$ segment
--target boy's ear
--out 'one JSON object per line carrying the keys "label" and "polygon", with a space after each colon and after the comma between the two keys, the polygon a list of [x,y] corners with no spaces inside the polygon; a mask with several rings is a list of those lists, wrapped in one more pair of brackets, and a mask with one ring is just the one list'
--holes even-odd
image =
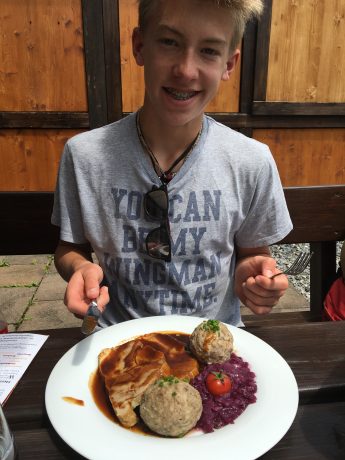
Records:
{"label": "boy's ear", "polygon": [[222,76],[222,80],[225,81],[229,80],[231,74],[234,70],[239,58],[240,54],[240,50],[238,49],[236,49],[230,57],[229,55],[229,57],[226,64],[226,69],[223,74]]}
{"label": "boy's ear", "polygon": [[142,53],[143,43],[143,38],[142,33],[139,27],[135,27],[133,31],[132,36],[132,51],[136,62],[139,66],[143,66],[144,65],[144,61]]}

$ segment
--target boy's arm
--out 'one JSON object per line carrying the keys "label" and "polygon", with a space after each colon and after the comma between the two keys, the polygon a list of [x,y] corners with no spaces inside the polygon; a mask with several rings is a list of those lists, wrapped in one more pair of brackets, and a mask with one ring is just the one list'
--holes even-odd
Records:
{"label": "boy's arm", "polygon": [[68,282],[73,274],[77,270],[87,263],[92,262],[91,250],[89,245],[79,245],[62,241],[60,240],[56,249],[54,258],[54,262],[57,270],[60,275],[64,280]]}
{"label": "boy's arm", "polygon": [[236,248],[237,258],[235,273],[235,292],[243,304],[257,314],[264,314],[269,313],[283,295],[288,287],[288,280],[286,276],[282,275],[273,279],[269,279],[273,274],[280,273],[276,266],[276,262],[270,255],[270,251],[268,246],[264,246],[257,248]]}
{"label": "boy's arm", "polygon": [[108,290],[106,286],[99,287],[104,275],[102,268],[97,264],[93,263],[91,252],[89,245],[79,245],[65,242],[60,240],[56,250],[54,260],[57,271],[68,284],[66,289],[64,301],[69,310],[78,316],[84,316],[91,301],[97,299],[98,307],[102,310],[109,301]]}

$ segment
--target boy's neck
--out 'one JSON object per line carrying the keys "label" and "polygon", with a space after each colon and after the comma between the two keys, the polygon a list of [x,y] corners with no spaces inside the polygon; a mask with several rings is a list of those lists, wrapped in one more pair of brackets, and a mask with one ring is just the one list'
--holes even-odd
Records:
{"label": "boy's neck", "polygon": [[168,169],[173,161],[187,148],[197,136],[202,126],[203,115],[201,115],[199,119],[194,120],[187,124],[182,126],[172,126],[165,123],[152,117],[143,107],[139,112],[140,128],[143,136],[150,149],[154,154],[163,170]]}

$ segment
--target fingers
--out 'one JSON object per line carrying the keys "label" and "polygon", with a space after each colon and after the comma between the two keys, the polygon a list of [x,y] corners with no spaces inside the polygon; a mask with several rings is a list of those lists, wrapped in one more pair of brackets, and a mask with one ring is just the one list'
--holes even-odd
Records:
{"label": "fingers", "polygon": [[260,256],[249,257],[240,261],[237,265],[235,275],[235,292],[246,307],[250,308],[255,314],[265,314],[269,313],[283,295],[288,287],[288,280],[285,274],[273,279],[270,278],[279,271],[276,267],[276,262],[273,258],[259,255]]}
{"label": "fingers", "polygon": [[98,298],[97,301],[98,308],[103,312],[104,311],[107,304],[109,303],[110,299],[107,286],[102,286],[100,289],[100,293]]}
{"label": "fingers", "polygon": [[102,312],[109,301],[108,289],[106,286],[100,287],[100,283],[103,277],[102,269],[96,264],[88,264],[74,273],[71,278],[67,286],[65,294],[64,302],[68,309],[78,317],[84,317],[89,305],[92,300],[97,300],[98,306]]}
{"label": "fingers", "polygon": [[[108,292],[108,287],[104,286],[100,287],[100,283],[99,274],[95,271],[87,271],[84,278],[85,282],[85,290],[87,298],[91,300],[97,300],[97,305],[99,310],[104,311],[105,307],[109,302],[110,298]],[[103,273],[102,276],[103,278]]]}
{"label": "fingers", "polygon": [[87,270],[84,276],[85,293],[87,298],[91,300],[95,300],[99,297],[100,293],[100,281],[98,277],[98,273],[97,273],[93,270]]}
{"label": "fingers", "polygon": [[64,298],[64,302],[70,312],[72,312],[76,317],[80,318],[84,317],[89,305],[89,300],[84,294],[83,289],[76,291],[73,287],[73,283],[70,281],[66,289]]}
{"label": "fingers", "polygon": [[262,267],[261,272],[263,276],[270,278],[276,271],[276,261],[272,258],[270,257],[266,257],[262,259]]}
{"label": "fingers", "polygon": [[254,314],[259,315],[264,315],[268,314],[272,311],[272,307],[258,307],[249,303],[248,306],[246,303],[246,307],[248,307]]}
{"label": "fingers", "polygon": [[288,281],[286,276],[282,274],[281,280],[275,279],[271,280],[261,274],[256,277],[249,277],[242,285],[242,291],[244,300],[244,304],[254,312],[258,314],[264,314],[269,313],[274,306],[277,305],[280,299],[284,294],[288,286]]}
{"label": "fingers", "polygon": [[[245,281],[252,280],[251,284],[263,288],[264,290],[275,291],[281,291],[285,292],[288,287],[289,283],[288,279],[286,275],[280,272],[281,275],[274,278],[273,279],[262,274],[262,275],[258,274],[258,275],[254,277],[250,277]],[[271,276],[275,274],[279,273],[279,272],[276,268]]]}
{"label": "fingers", "polygon": [[[69,288],[67,288],[65,293],[65,297],[64,302],[70,311],[79,319],[83,319],[89,307],[91,300],[87,296],[83,299],[74,296],[69,294]],[[100,311],[104,312],[107,304],[109,303],[110,299],[108,292],[108,286],[102,286],[99,291],[101,293],[97,299],[97,306]]]}

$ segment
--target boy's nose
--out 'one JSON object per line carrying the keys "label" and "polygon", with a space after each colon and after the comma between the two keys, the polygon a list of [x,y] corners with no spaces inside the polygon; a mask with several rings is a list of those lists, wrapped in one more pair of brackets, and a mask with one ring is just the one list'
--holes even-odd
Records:
{"label": "boy's nose", "polygon": [[186,52],[181,54],[178,59],[174,66],[174,74],[176,77],[189,79],[190,80],[197,78],[198,74],[198,66],[196,58],[192,52]]}

